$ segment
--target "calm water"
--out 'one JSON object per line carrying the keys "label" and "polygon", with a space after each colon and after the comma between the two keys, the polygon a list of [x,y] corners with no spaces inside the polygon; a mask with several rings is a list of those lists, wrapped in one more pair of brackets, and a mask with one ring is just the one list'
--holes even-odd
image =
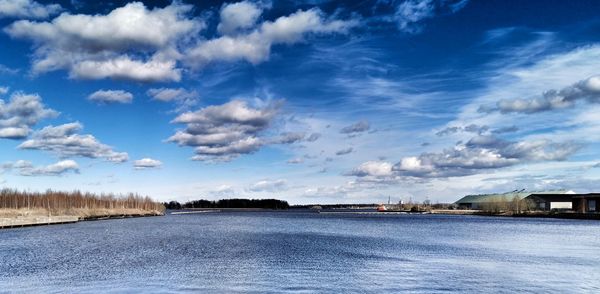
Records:
{"label": "calm water", "polygon": [[89,222],[66,225],[0,230],[0,292],[69,292],[225,292],[356,293],[411,292],[416,293],[465,292],[600,293],[600,222],[544,219],[517,219],[459,216],[409,215],[382,216],[354,215],[324,215],[286,212],[236,213],[231,212]]}

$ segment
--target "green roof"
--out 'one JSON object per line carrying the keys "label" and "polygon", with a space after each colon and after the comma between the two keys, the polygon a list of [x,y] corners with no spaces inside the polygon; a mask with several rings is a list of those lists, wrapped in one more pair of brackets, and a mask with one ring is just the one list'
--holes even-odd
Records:
{"label": "green roof", "polygon": [[455,204],[476,203],[482,203],[504,201],[509,201],[513,200],[516,195],[518,199],[522,199],[532,194],[564,194],[568,192],[565,190],[554,190],[552,191],[516,191],[504,193],[492,194],[467,195],[455,202]]}

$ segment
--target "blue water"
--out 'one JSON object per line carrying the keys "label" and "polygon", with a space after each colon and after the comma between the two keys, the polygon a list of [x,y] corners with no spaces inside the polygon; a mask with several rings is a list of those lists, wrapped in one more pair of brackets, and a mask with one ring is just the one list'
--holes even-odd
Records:
{"label": "blue water", "polygon": [[64,225],[0,230],[0,292],[53,293],[143,292],[260,293],[383,293],[387,292],[434,293],[450,292],[467,293],[600,293],[600,221],[497,218],[488,217],[423,215],[322,215],[311,213],[277,212],[228,212],[88,222]]}

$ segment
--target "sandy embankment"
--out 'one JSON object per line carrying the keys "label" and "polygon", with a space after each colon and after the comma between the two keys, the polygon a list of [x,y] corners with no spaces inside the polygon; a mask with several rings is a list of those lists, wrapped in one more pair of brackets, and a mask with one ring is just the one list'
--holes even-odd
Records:
{"label": "sandy embankment", "polygon": [[128,209],[72,209],[61,211],[49,211],[45,209],[0,209],[0,228],[27,226],[52,224],[69,223],[85,220],[89,220],[111,218],[135,217],[150,216],[156,216],[163,215],[165,212],[154,210]]}

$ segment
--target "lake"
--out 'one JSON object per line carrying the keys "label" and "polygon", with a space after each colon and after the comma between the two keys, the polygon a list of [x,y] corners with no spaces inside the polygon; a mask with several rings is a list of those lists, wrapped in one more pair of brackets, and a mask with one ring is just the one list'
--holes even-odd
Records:
{"label": "lake", "polygon": [[600,221],[430,215],[321,215],[312,212],[284,212],[227,212],[85,222],[63,225],[0,230],[0,292],[53,293],[141,292],[164,293],[176,292],[331,293],[393,293],[397,292],[428,293],[454,292],[465,293],[510,293],[519,292],[542,293],[600,293]]}

